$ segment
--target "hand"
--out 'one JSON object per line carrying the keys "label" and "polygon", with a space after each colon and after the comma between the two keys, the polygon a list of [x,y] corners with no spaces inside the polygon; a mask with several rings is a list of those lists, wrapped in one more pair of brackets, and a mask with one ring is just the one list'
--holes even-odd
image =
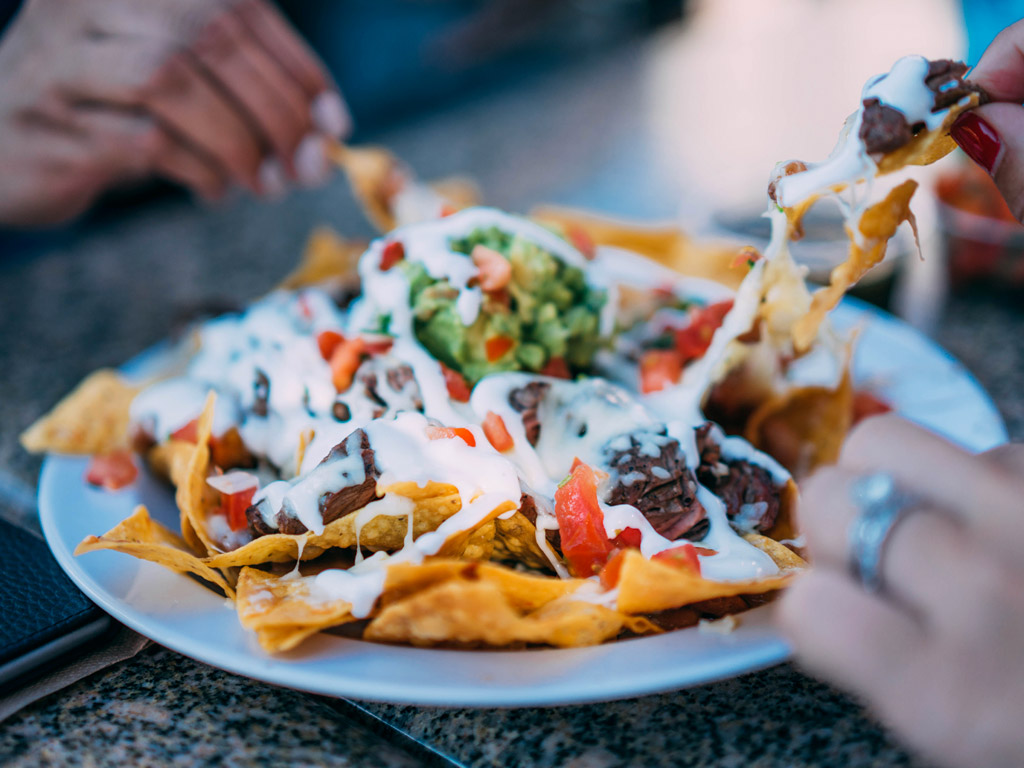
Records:
{"label": "hand", "polygon": [[[780,601],[780,619],[803,665],[859,695],[905,740],[939,764],[963,766],[1024,766],[1024,665],[1020,664],[1024,643],[1024,445],[1007,446],[979,456],[972,455],[925,430],[891,415],[868,419],[851,434],[838,465],[818,472],[803,484],[800,517],[814,566]],[[880,471],[890,474],[902,488],[924,500],[896,523],[881,556],[886,598],[867,594],[847,571],[847,531],[856,513],[849,494],[851,482],[858,476]]]}
{"label": "hand", "polygon": [[236,183],[258,194],[280,194],[289,178],[311,185],[325,178],[329,168],[324,153],[324,135],[339,138],[350,129],[347,110],[320,62],[278,12],[264,0],[75,0],[29,0],[0,44],[0,224],[31,225],[54,223],[75,217],[111,186],[156,174],[182,184],[206,199],[215,199]]}
{"label": "hand", "polygon": [[1021,105],[1024,100],[1024,21],[1019,21],[1001,32],[986,50],[978,64],[971,72],[968,79],[984,88],[993,102],[966,112],[957,120],[951,130],[951,136],[972,159],[991,174],[1017,220],[1024,221],[1024,109]]}

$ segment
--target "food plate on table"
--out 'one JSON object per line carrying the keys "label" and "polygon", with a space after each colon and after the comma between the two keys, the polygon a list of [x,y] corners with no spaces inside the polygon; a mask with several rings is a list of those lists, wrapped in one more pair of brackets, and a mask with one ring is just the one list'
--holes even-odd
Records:
{"label": "food plate on table", "polygon": [[[831,160],[817,165],[780,163],[769,188],[772,239],[763,255],[749,247],[695,242],[677,230],[618,224],[574,212],[540,211],[526,218],[476,205],[468,184],[424,185],[384,149],[338,148],[337,157],[382,235],[366,247],[318,233],[295,274],[248,308],[200,323],[171,352],[125,371],[97,371],[22,436],[26,449],[91,456],[88,461],[51,455],[44,466],[40,503],[45,529],[59,561],[103,607],[161,643],[219,666],[286,685],[339,695],[420,703],[524,705],[622,697],[710,680],[779,661],[786,648],[767,625],[764,606],[807,567],[795,515],[796,479],[836,459],[845,435],[859,418],[895,408],[975,448],[1003,439],[998,416],[970,377],[933,346],[882,317],[849,308],[830,318],[844,291],[884,256],[886,242],[910,213],[914,182],[897,185],[877,204],[855,196],[857,182],[944,154],[941,142],[954,115],[980,98],[962,85],[963,68],[910,56],[870,83]],[[833,272],[829,286],[812,294],[788,251],[805,211],[822,195],[838,198],[851,234],[851,257]],[[890,131],[881,146],[871,131],[880,125]]]}

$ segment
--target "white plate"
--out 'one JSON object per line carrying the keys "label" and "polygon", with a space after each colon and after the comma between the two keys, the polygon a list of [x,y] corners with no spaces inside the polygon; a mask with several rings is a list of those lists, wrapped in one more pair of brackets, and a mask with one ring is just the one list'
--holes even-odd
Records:
{"label": "white plate", "polygon": [[[154,517],[176,528],[177,514],[169,489],[144,474],[134,486],[114,494],[90,488],[82,480],[86,459],[52,455],[45,461],[40,482],[40,513],[46,538],[59,563],[83,591],[118,620],[167,647],[220,668],[276,684],[328,695],[423,705],[480,706],[540,706],[622,698],[680,688],[729,677],[778,663],[788,657],[788,647],[770,626],[770,606],[745,613],[738,629],[730,635],[715,635],[691,629],[584,649],[487,652],[433,650],[381,645],[321,634],[290,654],[271,656],[261,651],[252,635],[241,628],[232,605],[186,577],[116,552],[96,552],[76,559],[70,553],[86,535],[103,533],[129,514],[137,503],[146,503]],[[858,303],[845,302],[833,316],[839,327],[862,326],[862,333],[854,368],[857,382],[871,382],[905,415],[979,451],[1006,441],[1005,427],[991,401],[970,374],[943,350],[901,322]]]}

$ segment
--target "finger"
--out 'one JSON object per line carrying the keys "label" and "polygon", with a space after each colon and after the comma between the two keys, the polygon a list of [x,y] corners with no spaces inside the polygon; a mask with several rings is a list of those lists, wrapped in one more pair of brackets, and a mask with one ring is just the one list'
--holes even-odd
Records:
{"label": "finger", "polygon": [[1003,103],[990,103],[966,112],[959,117],[950,130],[950,135],[971,159],[983,168],[991,175],[1011,210],[1018,220],[1024,220],[1024,141],[1024,107],[1017,104]]}
{"label": "finger", "polygon": [[352,119],[348,108],[319,58],[273,6],[260,0],[244,0],[237,6],[236,13],[262,47],[305,92],[312,100],[312,118],[320,131],[336,139],[344,138],[352,132]]}
{"label": "finger", "polygon": [[1024,102],[1024,21],[1019,21],[1000,32],[986,50],[970,74],[969,80],[983,87],[993,101]]}
{"label": "finger", "polygon": [[[963,529],[946,514],[933,509],[917,508],[906,511],[895,524],[884,546],[880,567],[887,597],[908,608],[913,616],[927,625],[942,623],[942,617],[950,615],[950,603],[965,590],[965,584],[970,581],[963,569],[972,567],[978,547],[964,536]],[[839,468],[829,468],[810,477],[801,484],[801,523],[814,564],[840,570],[848,570],[851,526],[859,513],[851,492],[859,476]]]}
{"label": "finger", "polygon": [[210,77],[224,88],[242,108],[252,123],[277,155],[287,172],[293,173],[293,155],[300,141],[312,128],[309,98],[297,83],[285,74],[252,37],[238,18],[229,13],[223,13],[207,25],[191,49]]}
{"label": "finger", "polygon": [[163,126],[146,115],[118,109],[83,107],[76,110],[75,125],[82,133],[96,165],[105,169],[108,184],[138,179],[156,174],[183,185],[204,199],[213,200],[222,197],[227,185],[227,180],[212,162],[181,141]]}
{"label": "finger", "polygon": [[827,568],[818,568],[799,578],[785,593],[778,606],[778,617],[781,627],[792,643],[800,661],[812,671],[826,677],[855,692],[875,698],[898,693],[903,673],[908,671],[926,641],[923,632],[910,618],[882,600],[869,596],[843,575]]}
{"label": "finger", "polygon": [[953,513],[967,528],[1010,562],[1024,566],[1024,550],[1018,543],[1024,536],[1024,516],[1020,513],[1024,494],[1024,479],[997,463],[974,455],[923,428],[892,415],[883,415],[864,421],[854,429],[843,448],[839,465],[853,473],[886,472],[908,491],[918,495],[936,507]]}
{"label": "finger", "polygon": [[1018,443],[1002,445],[988,451],[981,455],[986,461],[990,461],[1020,475],[1024,475],[1024,444]]}
{"label": "finger", "polygon": [[258,171],[263,154],[260,136],[250,125],[241,110],[216,86],[208,79],[189,55],[180,52],[162,60],[162,54],[153,50],[150,41],[118,38],[105,38],[92,44],[81,59],[77,76],[70,79],[64,90],[71,101],[88,101],[102,105],[141,110],[151,115],[181,140],[193,146],[195,151],[217,163],[230,178],[254,191],[258,191]]}

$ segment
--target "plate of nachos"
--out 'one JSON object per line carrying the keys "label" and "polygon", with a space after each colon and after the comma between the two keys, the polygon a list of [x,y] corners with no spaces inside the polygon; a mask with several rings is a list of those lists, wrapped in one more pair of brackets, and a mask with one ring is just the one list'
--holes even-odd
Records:
{"label": "plate of nachos", "polygon": [[[336,157],[382,236],[365,245],[324,230],[313,234],[302,261],[278,288],[241,311],[216,317],[120,369],[95,372],[22,436],[26,449],[48,453],[39,485],[44,533],[60,564],[89,596],[122,622],[170,648],[231,671],[317,693],[429,705],[527,706],[619,698],[706,682],[779,662],[788,650],[770,625],[770,601],[805,569],[794,480],[833,460],[857,418],[893,408],[980,450],[1006,439],[998,414],[974,380],[942,351],[898,322],[854,305],[837,306],[845,290],[884,257],[885,243],[911,214],[912,180],[896,185],[875,204],[856,194],[863,181],[940,156],[951,116],[981,99],[962,82],[963,70],[910,56],[870,83],[832,158],[820,164],[780,163],[769,187],[773,239],[762,254],[749,247],[697,241],[673,227],[648,227],[550,207],[522,217],[479,205],[473,185],[458,180],[426,185],[383,148],[336,147]],[[839,200],[851,231],[851,254],[825,288],[812,293],[786,249],[808,207],[822,196]],[[884,108],[905,116],[902,133]],[[875,123],[899,135],[876,138]]]}

